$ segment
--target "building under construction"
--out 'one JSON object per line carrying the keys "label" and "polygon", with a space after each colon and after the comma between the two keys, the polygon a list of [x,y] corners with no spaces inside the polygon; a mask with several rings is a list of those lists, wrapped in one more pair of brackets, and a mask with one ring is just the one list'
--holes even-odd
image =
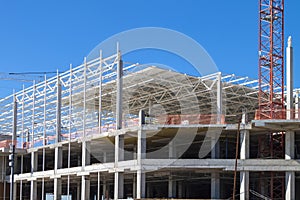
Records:
{"label": "building under construction", "polygon": [[277,1],[260,0],[260,60],[258,80],[218,73],[197,77],[154,66],[147,66],[136,64],[125,65],[122,61],[121,52],[105,57],[100,56],[68,71],[29,87],[0,100],[0,199],[83,199],[168,199],[270,199],[274,200],[285,199],[300,199],[300,192],[295,189],[300,187],[300,139],[299,90],[293,89],[293,55],[291,38],[287,50],[287,85],[285,90],[283,82],[284,57],[283,40],[283,4],[273,4]]}
{"label": "building under construction", "polygon": [[[132,198],[225,199],[232,197],[236,173],[236,196],[240,199],[295,199],[300,197],[295,190],[300,185],[299,176],[300,166],[298,161],[300,141],[298,106],[299,95],[295,92],[294,100],[296,106],[292,113],[294,119],[256,120],[258,112],[259,81],[233,75],[213,74],[203,77],[196,77],[152,66],[133,65],[123,66],[120,52],[107,58],[98,58],[30,87],[1,100],[1,158],[1,183],[0,188],[1,198],[8,199],[10,190],[9,143],[16,144],[13,191],[15,199],[61,199],[69,196],[73,199]],[[237,164],[235,162],[237,140],[239,144]]]}

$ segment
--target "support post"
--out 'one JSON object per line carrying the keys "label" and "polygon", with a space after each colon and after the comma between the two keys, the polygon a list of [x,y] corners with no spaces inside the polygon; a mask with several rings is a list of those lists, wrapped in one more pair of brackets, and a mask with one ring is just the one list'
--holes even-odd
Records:
{"label": "support post", "polygon": [[292,40],[291,35],[288,39],[288,46],[286,50],[286,66],[287,78],[286,76],[287,82],[287,105],[286,118],[289,120],[294,118],[293,111],[294,111],[293,106],[293,53]]}
{"label": "support post", "polygon": [[285,180],[286,184],[285,199],[288,200],[292,200],[296,199],[295,196],[296,191],[295,188],[295,172],[289,171],[290,172],[285,172],[285,176],[286,176]]}
{"label": "support post", "polygon": [[[38,156],[37,152],[31,152],[31,174],[32,174],[37,171],[38,161]],[[37,198],[37,181],[35,180],[31,180],[30,195],[30,200],[36,200]]]}
{"label": "support post", "polygon": [[[243,113],[241,123],[242,130],[240,130],[240,159],[243,160],[249,159],[250,151],[250,131],[245,129],[245,128],[247,121],[246,111],[244,109]],[[248,200],[249,198],[249,171],[240,171],[240,199],[243,200]]]}
{"label": "support post", "polygon": [[98,172],[97,175],[97,200],[100,200],[100,172]]}
{"label": "support post", "polygon": [[[214,199],[219,199],[220,197],[220,173],[218,172],[212,172],[211,175],[211,198]],[[219,158],[220,150],[219,145],[219,141],[216,141],[217,138],[216,135],[213,135],[211,138],[211,158],[213,159],[217,159]]]}
{"label": "support post", "polygon": [[11,199],[15,200],[16,198],[16,193],[14,185],[15,185],[14,180],[15,161],[15,148],[16,142],[17,124],[17,102],[15,94],[13,96],[13,118],[12,125],[13,123],[12,134],[12,140],[10,156],[11,158],[9,162],[9,166],[11,167],[10,184],[10,199],[13,200]]}
{"label": "support post", "polygon": [[[60,143],[61,141],[61,104],[62,92],[59,74],[57,73],[57,91],[56,98],[57,96],[56,109],[56,144]],[[62,168],[62,147],[56,146],[55,149],[55,153],[54,172],[55,176],[57,174],[57,170],[61,168]],[[54,179],[54,200],[60,200],[61,198],[62,188],[61,179],[56,177]]]}
{"label": "support post", "polygon": [[107,185],[107,183],[104,175],[103,180],[103,186],[102,191],[103,189],[103,195],[102,195],[104,200],[109,199],[109,192],[106,190],[108,190]]}
{"label": "support post", "polygon": [[61,190],[62,186],[62,183],[60,178],[54,178],[54,200],[59,200],[61,199],[62,189]]}
{"label": "support post", "polygon": [[[32,129],[31,136],[31,142],[30,147],[34,147],[34,143],[35,143],[34,139],[35,125],[35,119],[36,115],[35,117],[36,97],[36,84],[34,80],[33,84],[32,99],[32,110],[31,117],[32,115],[31,124],[31,131]],[[30,134],[28,130],[28,132],[28,143],[29,141]]]}
{"label": "support post", "polygon": [[299,91],[300,93],[299,89],[297,92],[296,90],[295,103],[295,119],[300,119],[299,110]]}
{"label": "support post", "polygon": [[[73,76],[72,64],[70,64],[70,72],[69,93],[69,114],[68,112],[69,125],[68,144],[68,168],[72,167],[71,166],[71,143],[72,125],[72,95],[73,93],[72,88],[73,84],[72,80]],[[67,192],[68,200],[69,200],[70,196],[70,175],[68,175],[67,182]]]}
{"label": "support post", "polygon": [[168,147],[169,145],[169,158],[172,159],[177,159],[176,146],[176,141],[172,140],[171,142],[170,140]]}
{"label": "support post", "polygon": [[249,130],[241,130],[240,133],[241,137],[240,135],[240,146],[241,144],[240,151],[240,159],[244,160],[249,158],[249,153],[250,139],[250,135]]}
{"label": "support post", "polygon": [[80,199],[81,196],[81,190],[80,192],[81,188],[81,185],[79,181],[77,184],[77,188],[76,192],[77,198],[75,199],[80,200],[81,198]]}
{"label": "support post", "polygon": [[240,174],[240,200],[248,200],[249,198],[249,172],[247,171],[241,171]]}
{"label": "support post", "polygon": [[36,180],[31,180],[30,193],[30,200],[36,200],[37,198],[37,184]]}
{"label": "support post", "polygon": [[133,180],[132,178],[133,182],[133,186],[132,184],[133,188],[133,191],[132,194],[133,192],[132,196],[135,200],[136,196],[137,191],[136,193],[137,183],[137,178],[135,174],[133,174]]}
{"label": "support post", "polygon": [[211,199],[219,199],[220,197],[220,173],[218,172],[212,172],[211,175]]}
{"label": "support post", "polygon": [[180,181],[178,183],[178,197],[179,199],[183,198],[183,183],[184,182]]}
{"label": "support post", "polygon": [[[118,162],[124,160],[124,135],[118,135],[116,136],[115,137],[115,165],[116,173],[115,171],[114,190],[114,198],[115,200],[120,199],[122,199],[124,194],[124,174],[120,172],[118,172]],[[122,102],[123,84],[123,62],[121,58],[121,53],[119,49],[119,45],[117,44],[117,75],[117,81],[116,79],[117,86],[116,107],[116,129],[118,130],[122,129],[122,116],[123,112],[122,110],[122,106],[123,100]]]}
{"label": "support post", "polygon": [[84,175],[82,175],[81,178],[81,198],[82,200],[85,199],[90,199],[90,180],[88,176]]}
{"label": "support post", "polygon": [[295,132],[293,131],[286,131],[285,136],[285,158],[286,160],[290,160],[295,158]]}
{"label": "support post", "polygon": [[[20,180],[20,191],[19,192],[20,200],[22,200],[23,192],[23,180]],[[21,169],[20,174],[24,173],[23,172],[23,163],[24,159],[22,154],[21,156]],[[23,145],[23,142],[22,143]]]}
{"label": "support post", "polygon": [[143,110],[140,110],[139,115],[139,124],[140,128],[138,132],[137,145],[137,161],[138,165],[137,176],[137,180],[136,187],[137,185],[136,192],[136,198],[138,199],[145,198],[146,196],[146,192],[145,194],[146,188],[146,176],[144,171],[143,173],[142,164],[142,159],[145,159],[146,157],[146,137],[145,132],[142,128],[145,123],[145,114]]}
{"label": "support post", "polygon": [[168,182],[168,198],[175,198],[176,196],[176,181],[173,180],[172,174],[170,174]]}
{"label": "support post", "polygon": [[[285,171],[285,186],[286,184],[285,199],[287,200],[291,200],[295,199],[295,192],[296,194],[295,185],[295,172],[291,171],[287,171],[286,173]],[[295,158],[295,148],[294,150],[295,142],[295,132],[293,131],[286,131],[285,136],[285,160],[290,160]]]}
{"label": "support post", "polygon": [[223,102],[222,93],[222,76],[221,72],[219,72],[217,78],[217,124],[222,124],[223,122],[222,117],[223,119],[223,111],[222,100]]}
{"label": "support post", "polygon": [[99,120],[98,118],[99,122],[98,126],[99,128],[99,133],[103,132],[102,131],[101,129],[102,125],[102,87],[103,83],[102,85],[103,79],[103,69],[102,65],[103,60],[102,55],[102,50],[100,50],[99,66],[100,70],[99,83],[99,106],[98,104]]}

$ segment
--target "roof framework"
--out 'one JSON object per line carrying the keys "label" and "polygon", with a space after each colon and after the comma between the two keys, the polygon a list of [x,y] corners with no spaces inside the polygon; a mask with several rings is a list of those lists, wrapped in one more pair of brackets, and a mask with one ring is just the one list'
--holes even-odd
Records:
{"label": "roof framework", "polygon": [[[13,108],[14,96],[17,103],[17,134],[19,143],[31,142],[31,146],[42,145],[46,139],[50,142],[55,142],[55,137],[58,120],[61,120],[61,131],[62,139],[75,139],[84,135],[106,131],[110,129],[115,129],[116,117],[116,96],[117,86],[116,81],[117,75],[116,70],[118,62],[118,54],[105,58],[99,57],[91,61],[87,61],[75,68],[48,79],[0,100],[0,135],[8,135],[12,133]],[[161,68],[136,64],[131,64],[123,66],[123,95],[122,99],[123,115],[123,128],[137,124],[136,119],[140,109],[144,109],[150,118],[157,118],[168,115],[213,115],[218,114],[218,79],[222,82],[222,113],[225,117],[225,122],[229,123],[234,122],[244,108],[253,116],[258,104],[258,81],[233,75],[224,75],[217,73],[202,77],[196,77]],[[61,100],[58,94],[61,89]],[[151,122],[160,123],[155,120]]]}

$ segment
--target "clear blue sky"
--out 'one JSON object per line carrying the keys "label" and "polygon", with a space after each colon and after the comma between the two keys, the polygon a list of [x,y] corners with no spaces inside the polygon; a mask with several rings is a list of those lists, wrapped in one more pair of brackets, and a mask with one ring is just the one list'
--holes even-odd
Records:
{"label": "clear blue sky", "polygon": [[[128,0],[124,1],[110,0],[105,1],[93,0],[86,1],[66,0],[61,1],[57,0],[36,1],[31,0],[1,1],[0,10],[0,72],[54,71],[58,69],[62,71],[67,70],[70,63],[77,65],[82,63],[84,57],[99,43],[109,37],[119,32],[134,28],[151,26],[169,28],[183,33],[191,37],[201,44],[213,58],[220,70],[225,73],[234,73],[241,76],[248,76],[257,79],[258,63],[258,0],[250,0],[246,1],[236,0],[225,1],[221,0],[212,1],[190,0]],[[297,66],[299,62],[300,42],[300,28],[299,24],[300,16],[300,1],[286,1],[285,20],[285,30],[286,38],[292,34],[295,54],[295,74],[299,74],[300,70]],[[0,81],[0,97],[6,96],[15,87],[18,91],[22,86],[23,82]],[[134,62],[162,62],[161,59],[149,55],[141,60],[130,60]],[[300,87],[300,78],[295,80],[296,87]]]}

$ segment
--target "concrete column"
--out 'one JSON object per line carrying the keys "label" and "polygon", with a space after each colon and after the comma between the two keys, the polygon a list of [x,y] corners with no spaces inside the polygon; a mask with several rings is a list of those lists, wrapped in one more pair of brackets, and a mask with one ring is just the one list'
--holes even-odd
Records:
{"label": "concrete column", "polygon": [[175,141],[172,140],[169,144],[169,158],[172,159],[176,159],[177,157],[176,150],[176,146]]}
{"label": "concrete column", "polygon": [[[242,121],[241,124],[241,128],[244,129],[240,131],[240,159],[242,160],[249,159],[250,153],[250,131],[242,128],[245,128],[247,121],[246,111],[243,111]],[[241,171],[240,174],[240,199],[243,200],[248,200],[249,198],[249,172],[247,171]]]}
{"label": "concrete column", "polygon": [[153,192],[151,189],[151,184],[149,183],[146,185],[147,189],[147,196],[148,198],[152,196],[150,195],[154,193]]}
{"label": "concrete column", "polygon": [[295,101],[295,119],[300,119],[299,110],[299,91],[296,92]]}
{"label": "concrete column", "polygon": [[16,200],[17,198],[17,183],[15,182],[13,186],[14,187],[13,192],[13,200]]}
{"label": "concrete column", "polygon": [[285,136],[285,159],[288,160],[294,159],[295,155],[295,148],[294,150],[295,144],[295,132],[293,131],[286,131]]}
{"label": "concrete column", "polygon": [[61,199],[62,191],[62,182],[60,178],[54,178],[54,200],[59,200]]}
{"label": "concrete column", "polygon": [[137,181],[136,196],[138,199],[147,197],[146,196],[146,176],[142,169],[142,159],[145,159],[146,157],[146,138],[145,131],[142,130],[142,127],[145,123],[145,114],[143,110],[140,110],[139,115],[139,122],[140,130],[138,131],[137,146],[137,161],[138,165],[137,176]]}
{"label": "concrete column", "polygon": [[292,40],[291,35],[288,39],[288,46],[286,50],[286,79],[287,93],[286,97],[287,107],[286,118],[289,120],[294,118],[293,111],[294,107],[293,106],[293,53]]}
{"label": "concrete column", "polygon": [[120,172],[115,172],[114,183],[114,198],[115,200],[122,199],[124,194],[124,174]]}
{"label": "concrete column", "polygon": [[[220,177],[219,172],[212,172],[211,175],[211,197],[212,199],[216,199],[220,198]],[[219,146],[219,142],[215,140],[218,137],[214,136],[212,137],[211,138],[211,157],[213,159],[218,159],[219,157],[220,150]]]}
{"label": "concrete column", "polygon": [[[56,115],[56,144],[60,143],[61,141],[61,109],[62,89],[58,73],[57,76],[57,92]],[[63,154],[62,147],[56,146],[55,149],[54,173],[55,175],[57,174],[57,170],[62,168],[62,164]],[[62,186],[61,179],[56,177],[54,179],[54,200],[60,200],[61,198],[62,190]]]}
{"label": "concrete column", "polygon": [[36,200],[37,198],[37,181],[35,180],[31,180],[30,195],[30,200]]}
{"label": "concrete column", "polygon": [[250,148],[249,149],[250,141],[250,135],[249,130],[241,130],[240,133],[240,146],[241,144],[240,151],[240,159],[247,159],[249,158],[249,154]]}
{"label": "concrete column", "polygon": [[6,199],[6,181],[4,181],[3,184],[3,199]]}
{"label": "concrete column", "polygon": [[136,198],[136,195],[137,191],[136,193],[137,183],[136,185],[137,179],[135,175],[133,177],[133,196],[131,197]]}
{"label": "concrete column", "polygon": [[101,176],[99,171],[97,174],[97,200],[100,200],[101,198],[100,192],[101,180]]}
{"label": "concrete column", "polygon": [[296,194],[295,185],[295,172],[286,172],[285,175],[286,176],[285,180],[286,186],[285,199],[288,200],[294,200],[295,198],[295,192]]}
{"label": "concrete column", "polygon": [[86,141],[83,141],[82,144],[82,167],[84,170],[85,166],[90,165],[90,142]]}
{"label": "concrete column", "polygon": [[[119,45],[117,51],[118,54],[117,59],[118,59],[117,70],[117,81],[116,79],[117,87],[116,108],[116,129],[118,130],[122,129],[122,117],[123,111],[122,107],[123,87],[123,63],[121,59],[121,53],[119,50]],[[124,160],[124,135],[117,135],[115,138],[115,169],[119,170],[118,169],[118,162]],[[115,172],[114,189],[114,199],[116,199],[123,198],[124,188],[124,174],[117,171]]]}
{"label": "concrete column", "polygon": [[[90,195],[90,183],[89,176],[83,175],[81,177],[81,199],[89,199]],[[85,166],[90,165],[90,156],[89,152],[90,146],[90,142],[84,141],[82,143],[82,155],[81,159],[82,165],[82,170],[84,171]]]}
{"label": "concrete column", "polygon": [[103,193],[103,195],[104,199],[108,198],[108,194],[109,194],[107,186],[107,183],[104,176],[103,185],[103,189],[102,187]]}
{"label": "concrete column", "polygon": [[38,163],[38,156],[37,152],[31,152],[31,173],[36,172],[37,171]]}
{"label": "concrete column", "polygon": [[[56,147],[55,150],[55,155],[54,170],[54,174],[57,174],[57,170],[61,168],[62,168],[62,156],[63,158],[62,151],[62,147]],[[62,186],[61,179],[56,177],[54,179],[54,200],[60,200],[61,198],[62,190]]]}
{"label": "concrete column", "polygon": [[[118,169],[118,162],[124,160],[124,135],[117,135],[115,138],[115,169],[119,170]],[[115,173],[114,188],[114,199],[116,199],[123,198],[124,190],[124,174],[120,172],[116,171]]]}
{"label": "concrete column", "polygon": [[[38,156],[37,152],[31,152],[31,173],[33,173],[37,171],[38,163]],[[37,198],[37,181],[35,180],[31,180],[30,195],[30,200],[36,200]]]}
{"label": "concrete column", "polygon": [[179,181],[178,184],[178,196],[179,200],[181,198],[183,198],[183,186],[182,181]]}
{"label": "concrete column", "polygon": [[76,192],[77,196],[77,200],[80,200],[81,194],[81,190],[80,192],[81,186],[80,182],[77,183],[77,188]]}
{"label": "concrete column", "polygon": [[[295,158],[295,148],[294,150],[295,142],[295,132],[293,131],[287,131],[285,134],[285,158],[286,160],[290,160]],[[296,194],[295,185],[295,172],[289,171],[290,172],[285,172],[285,183],[286,187],[285,198],[286,200],[290,200],[295,199],[295,192]]]}
{"label": "concrete column", "polygon": [[214,172],[212,173],[211,174],[211,199],[219,199],[220,197],[220,174],[218,172]]}
{"label": "concrete column", "polygon": [[218,73],[217,82],[217,122],[218,124],[222,124],[223,122],[222,123],[223,113],[223,104],[222,100],[223,102],[222,91],[222,76],[221,72]]}
{"label": "concrete column", "polygon": [[20,200],[22,200],[23,194],[23,182],[21,179],[20,184],[20,189],[19,194]]}
{"label": "concrete column", "polygon": [[107,151],[103,152],[103,163],[106,163],[107,161],[107,152],[105,152]]}
{"label": "concrete column", "polygon": [[175,198],[176,196],[176,182],[174,181],[172,176],[170,174],[168,182],[168,198]]}
{"label": "concrete column", "polygon": [[144,172],[141,171],[143,170],[138,170],[137,173],[137,181],[136,186],[137,184],[136,191],[136,198],[138,199],[145,198],[146,196],[146,176]]}
{"label": "concrete column", "polygon": [[240,174],[240,200],[248,200],[249,198],[249,172],[247,171],[241,171]]}
{"label": "concrete column", "polygon": [[90,181],[88,176],[82,175],[81,178],[81,199],[83,200],[90,199]]}
{"label": "concrete column", "polygon": [[[249,172],[247,171],[241,171],[240,174],[240,199],[243,200],[248,200],[249,198]],[[240,141],[241,145],[240,154],[240,159],[244,160],[249,158],[249,131],[247,130],[242,130],[241,133]]]}

